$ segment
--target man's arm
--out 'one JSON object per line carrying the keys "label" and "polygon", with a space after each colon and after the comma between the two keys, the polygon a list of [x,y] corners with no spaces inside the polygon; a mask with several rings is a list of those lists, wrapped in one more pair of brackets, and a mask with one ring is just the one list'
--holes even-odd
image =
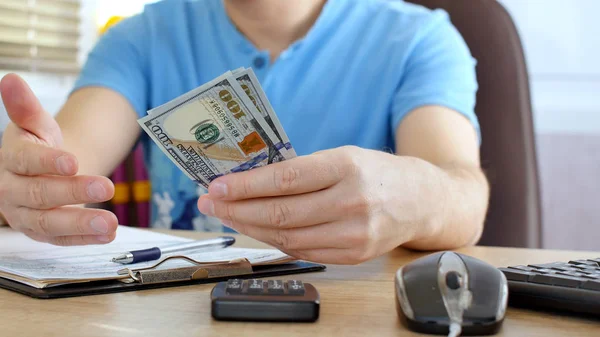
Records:
{"label": "man's arm", "polygon": [[147,109],[149,55],[150,51],[148,26],[144,15],[140,14],[125,19],[110,28],[99,38],[94,47],[87,56],[86,62],[75,85],[76,89],[56,118],[64,133],[65,147],[81,160],[80,172],[88,174],[107,175],[130,153],[141,131],[137,121],[138,116],[145,113]]}
{"label": "man's arm", "polygon": [[56,119],[63,133],[64,149],[74,154],[79,162],[79,174],[108,176],[116,167],[131,151],[140,133],[140,128],[137,122],[137,116],[133,108],[123,96],[112,90],[100,87],[85,87],[74,92],[57,115]]}
{"label": "man's arm", "polygon": [[[410,113],[397,128],[396,139],[397,155],[416,157],[438,166],[441,179],[437,189],[427,189],[428,193],[432,193],[430,200],[440,200],[439,195],[443,196],[443,204],[436,206],[443,210],[434,214],[428,223],[427,230],[432,232],[423,234],[424,239],[412,241],[402,245],[408,248],[423,250],[431,250],[450,249],[466,245],[475,244],[481,236],[489,198],[489,186],[486,178],[480,167],[479,149],[476,131],[468,119],[453,110],[439,106],[424,106]],[[432,181],[439,179],[432,177]]]}

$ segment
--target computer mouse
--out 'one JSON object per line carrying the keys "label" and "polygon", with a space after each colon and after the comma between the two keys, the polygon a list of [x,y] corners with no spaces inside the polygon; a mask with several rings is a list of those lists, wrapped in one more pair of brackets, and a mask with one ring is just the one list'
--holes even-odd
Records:
{"label": "computer mouse", "polygon": [[445,334],[449,336],[468,335],[488,335],[496,333],[503,323],[508,297],[508,289],[506,277],[498,268],[476,258],[449,251],[443,251],[424,256],[405,265],[397,270],[395,277],[395,287],[396,309],[403,324],[412,331],[431,334]]}

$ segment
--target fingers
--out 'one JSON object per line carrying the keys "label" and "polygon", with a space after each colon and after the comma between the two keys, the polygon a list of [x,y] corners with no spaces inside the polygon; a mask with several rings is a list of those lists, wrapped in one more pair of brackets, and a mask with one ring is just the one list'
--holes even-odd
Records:
{"label": "fingers", "polygon": [[249,225],[238,224],[234,223],[228,225],[240,233],[271,245],[283,251],[294,251],[332,248],[341,249],[352,249],[359,250],[369,245],[372,235],[368,232],[370,228],[365,225],[360,223],[340,222],[336,222],[298,228],[284,229],[275,229]]}
{"label": "fingers", "polygon": [[75,156],[64,151],[49,147],[44,145],[26,142],[21,142],[20,144],[2,149],[2,161],[5,168],[15,174],[32,176],[45,174],[70,176],[76,174],[78,169],[78,163]]}
{"label": "fingers", "polygon": [[17,206],[22,206],[37,209],[50,209],[65,205],[73,205],[102,202],[109,200],[114,195],[114,186],[108,178],[96,176],[75,176],[71,177],[51,176],[25,177],[21,176],[14,176],[8,183],[6,189],[11,194],[6,197],[8,203]]}
{"label": "fingers", "polygon": [[342,179],[342,173],[334,161],[325,154],[320,154],[300,157],[243,172],[226,175],[213,181],[209,187],[209,193],[214,199],[231,200],[237,200],[264,197],[299,194],[316,191],[332,186]]}
{"label": "fingers", "polygon": [[108,211],[95,209],[87,209],[79,207],[63,207],[50,210],[46,210],[32,209],[24,207],[17,207],[11,215],[11,224],[16,222],[16,226],[44,237],[51,238],[73,236],[97,236],[92,239],[101,242],[107,242],[111,241],[111,237],[117,229],[118,221],[115,215]]}
{"label": "fingers", "polygon": [[354,265],[359,264],[373,258],[366,255],[359,251],[350,249],[323,248],[323,249],[300,250],[296,251],[285,251],[285,253],[298,259],[318,263],[344,265]]}
{"label": "fingers", "polygon": [[382,253],[376,250],[367,248],[366,241],[370,237],[366,235],[360,235],[361,229],[357,227],[352,228],[346,223],[334,223],[302,228],[276,231],[252,226],[232,226],[241,233],[262,241],[275,247],[287,254],[298,259],[319,263],[349,265],[358,264],[369,260]]}
{"label": "fingers", "polygon": [[0,91],[4,105],[12,122],[21,128],[26,130],[45,140],[50,144],[58,147],[62,145],[62,136],[58,125],[52,116],[43,109],[39,101],[25,81],[15,74],[7,74],[0,82]]}
{"label": "fingers", "polygon": [[40,235],[31,231],[25,231],[26,235],[34,240],[41,242],[47,243],[58,246],[71,246],[94,245],[105,244],[113,241],[116,237],[116,233],[113,233],[105,237],[77,235],[73,236],[47,237]]}
{"label": "fingers", "polygon": [[328,189],[322,191],[306,194],[290,196],[230,201],[212,200],[207,194],[200,197],[198,204],[199,209],[203,214],[216,217],[226,221],[256,226],[276,228],[287,228],[308,226],[332,221],[344,217],[344,211],[334,205],[334,191]]}

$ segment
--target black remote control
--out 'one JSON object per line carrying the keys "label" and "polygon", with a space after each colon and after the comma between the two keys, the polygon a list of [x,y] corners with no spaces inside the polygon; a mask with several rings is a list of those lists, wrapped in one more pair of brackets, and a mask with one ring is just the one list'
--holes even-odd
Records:
{"label": "black remote control", "polygon": [[247,280],[239,279],[231,279],[225,282],[220,282],[216,284],[211,293],[212,304],[211,309],[212,317],[217,320],[253,321],[290,322],[313,322],[318,319],[320,302],[319,293],[313,285],[297,280],[271,280],[251,279]]}

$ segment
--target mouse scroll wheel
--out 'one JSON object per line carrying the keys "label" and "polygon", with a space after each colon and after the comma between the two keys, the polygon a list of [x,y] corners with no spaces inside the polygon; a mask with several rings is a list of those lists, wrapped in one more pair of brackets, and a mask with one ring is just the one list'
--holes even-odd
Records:
{"label": "mouse scroll wheel", "polygon": [[457,272],[455,271],[451,271],[445,274],[446,285],[451,289],[454,290],[461,288],[462,283],[462,279],[461,275]]}

